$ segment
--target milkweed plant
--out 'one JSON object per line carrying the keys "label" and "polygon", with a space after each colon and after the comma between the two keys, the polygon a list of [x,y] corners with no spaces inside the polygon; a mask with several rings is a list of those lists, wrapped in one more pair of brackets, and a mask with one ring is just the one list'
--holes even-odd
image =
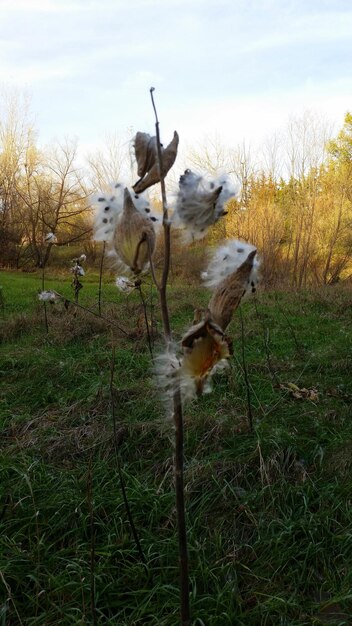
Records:
{"label": "milkweed plant", "polygon": [[[138,179],[131,187],[120,181],[113,182],[109,188],[91,197],[94,210],[93,239],[104,244],[103,250],[114,259],[120,273],[116,279],[116,288],[126,295],[139,288],[145,275],[150,274],[158,292],[165,344],[160,354],[152,355],[157,389],[165,403],[167,418],[173,422],[175,435],[174,466],[179,552],[181,626],[190,626],[188,555],[184,496],[183,459],[183,409],[186,404],[212,391],[214,374],[228,367],[232,351],[232,339],[226,332],[235,311],[246,296],[257,289],[260,262],[256,247],[247,242],[236,240],[227,241],[215,250],[201,276],[204,287],[210,294],[208,305],[204,310],[196,307],[194,317],[180,342],[175,341],[170,325],[167,290],[171,256],[171,229],[180,229],[182,246],[203,238],[216,223],[226,215],[228,202],[238,196],[238,189],[227,175],[211,177],[186,169],[179,179],[177,191],[169,205],[166,195],[165,179],[176,160],[180,135],[175,131],[172,139],[166,147],[161,144],[158,118],[152,88],[150,92],[155,116],[155,136],[137,131],[133,141]],[[82,255],[71,262],[72,283],[76,306],[82,285],[81,279],[85,274],[83,267],[86,257]],[[164,253],[161,277],[157,276],[154,265],[154,257],[159,230],[163,230]],[[154,212],[147,191],[156,185],[161,186],[162,216]],[[38,296],[44,304],[64,298],[52,290],[44,290]],[[56,235],[49,232],[45,242],[53,244],[57,242]]]}
{"label": "milkweed plant", "polygon": [[[164,350],[153,357],[157,388],[166,402],[167,417],[173,421],[175,434],[175,484],[179,547],[180,573],[181,622],[184,626],[190,623],[188,562],[183,483],[183,410],[185,404],[212,390],[214,373],[227,368],[232,351],[231,338],[225,333],[234,313],[244,297],[255,290],[258,282],[259,261],[256,248],[249,243],[232,240],[217,248],[201,276],[204,286],[210,293],[208,307],[203,311],[196,308],[195,317],[179,343],[174,340],[170,326],[167,296],[167,289],[171,252],[171,229],[182,229],[181,245],[203,238],[214,225],[226,215],[228,201],[238,196],[238,190],[227,175],[207,177],[188,169],[181,175],[173,203],[168,203],[166,196],[165,179],[176,160],[179,142],[177,131],[166,148],[160,142],[159,124],[152,87],[150,91],[155,115],[155,136],[137,131],[133,141],[138,179],[131,188],[120,181],[115,182],[104,192],[96,194],[91,202],[94,209],[94,240],[104,242],[108,254],[114,257],[121,273],[116,280],[116,287],[127,295],[134,290],[146,273],[150,273],[158,291],[165,342]],[[164,244],[164,256],[161,277],[156,276],[154,257],[158,231],[163,228]],[[156,185],[161,185],[162,217],[154,213],[148,195],[148,190]],[[80,264],[78,260],[72,271],[79,291]]]}

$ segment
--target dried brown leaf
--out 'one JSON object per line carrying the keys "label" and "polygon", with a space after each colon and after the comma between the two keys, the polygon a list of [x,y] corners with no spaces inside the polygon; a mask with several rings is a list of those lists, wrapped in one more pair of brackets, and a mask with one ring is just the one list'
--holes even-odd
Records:
{"label": "dried brown leaf", "polygon": [[296,384],[288,382],[290,383],[284,383],[280,384],[280,388],[290,393],[292,398],[302,400],[302,399],[309,400],[315,402],[319,401],[319,397],[317,389],[315,387],[309,388],[299,388]]}

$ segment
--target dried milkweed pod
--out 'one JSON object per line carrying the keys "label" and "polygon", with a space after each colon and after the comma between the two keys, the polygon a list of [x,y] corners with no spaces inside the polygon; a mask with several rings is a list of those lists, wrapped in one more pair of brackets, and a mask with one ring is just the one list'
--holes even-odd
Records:
{"label": "dried milkweed pod", "polygon": [[[91,198],[91,203],[94,208],[93,236],[95,241],[104,241],[110,246],[114,239],[115,230],[124,208],[125,190],[127,186],[120,182],[110,185],[106,192],[94,193]],[[132,200],[135,207],[141,214],[147,217],[154,223],[159,221],[152,209],[147,193],[141,194],[137,194],[130,189]]]}
{"label": "dried milkweed pod", "polygon": [[228,176],[222,176],[215,178],[206,178],[187,169],[179,180],[179,189],[176,200],[176,204],[174,218],[175,222],[186,228],[186,239],[198,239],[204,236],[210,226],[218,221],[222,216],[226,215],[225,205],[228,200],[237,194],[237,189],[232,185]]}
{"label": "dried milkweed pod", "polygon": [[225,330],[231,320],[233,312],[239,305],[243,296],[249,291],[254,290],[254,278],[250,276],[254,267],[254,259],[257,252],[255,248],[248,255],[242,264],[230,274],[225,277],[216,287],[208,306],[211,317],[214,322],[220,326],[222,330]]}
{"label": "dried milkweed pod", "polygon": [[108,187],[107,192],[102,192],[93,194],[91,201],[94,211],[93,234],[94,241],[106,241],[109,245],[113,242],[116,226],[123,210],[124,194],[124,187],[121,183],[117,183]]}
{"label": "dried milkweed pod", "polygon": [[[159,182],[161,178],[160,171],[157,147],[157,141],[156,137],[151,137],[148,133],[137,132],[134,142],[138,176],[140,177],[133,187],[134,191],[138,194],[142,192],[151,186]],[[175,130],[173,138],[166,148],[161,147],[163,176],[164,178],[173,165],[176,159],[179,140],[178,134]]]}
{"label": "dried milkweed pod", "polygon": [[118,255],[125,264],[136,274],[140,273],[147,265],[149,261],[149,256],[154,252],[156,237],[152,222],[138,211],[132,201],[131,196],[127,188],[125,187],[123,211],[116,227],[114,239],[114,244]]}
{"label": "dried milkweed pod", "polygon": [[225,336],[222,329],[212,320],[207,312],[204,320],[192,326],[183,338],[182,343],[183,356],[182,361],[181,374],[184,381],[191,379],[194,385],[196,394],[201,395],[203,391],[208,391],[211,377],[216,370],[225,366],[230,355],[230,348],[228,339]]}

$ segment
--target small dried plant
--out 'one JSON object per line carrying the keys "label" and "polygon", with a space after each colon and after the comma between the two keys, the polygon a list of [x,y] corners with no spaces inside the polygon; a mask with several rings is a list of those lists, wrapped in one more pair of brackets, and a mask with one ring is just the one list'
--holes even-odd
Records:
{"label": "small dried plant", "polygon": [[[48,257],[48,250],[54,245],[58,243],[57,237],[54,232],[49,232],[44,238],[42,245],[41,262],[42,273],[41,282],[41,293],[39,294],[39,298],[43,303],[44,317],[45,327],[47,334],[49,331],[49,327],[47,311],[47,301],[53,301],[53,298],[43,296],[41,297],[42,294],[49,293],[45,291],[45,278],[46,260]],[[47,252],[45,255],[44,250],[45,245],[47,248]]]}
{"label": "small dried plant", "polygon": [[82,265],[86,260],[86,256],[87,255],[83,254],[79,256],[81,257],[74,258],[72,261],[73,264],[70,270],[72,274],[72,286],[74,293],[74,299],[75,303],[78,303],[80,290],[84,287],[80,280],[85,274],[85,270],[83,269]]}

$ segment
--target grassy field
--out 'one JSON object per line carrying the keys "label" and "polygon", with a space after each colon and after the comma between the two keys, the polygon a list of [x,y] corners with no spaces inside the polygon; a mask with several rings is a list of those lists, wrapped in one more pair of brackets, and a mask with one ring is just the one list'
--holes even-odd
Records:
{"label": "grassy field", "polygon": [[[136,292],[127,297],[116,292],[111,275],[104,278],[102,313],[112,322],[60,302],[47,306],[49,333],[45,328],[43,307],[36,295],[41,287],[41,275],[1,272],[3,304],[0,308],[0,425],[1,429],[0,488],[0,626],[54,625],[177,626],[179,622],[178,558],[173,481],[173,435],[154,382],[142,307]],[[244,333],[243,337],[238,313],[229,329],[234,341],[234,354],[229,371],[216,375],[214,391],[185,408],[185,477],[193,626],[228,626],[352,624],[352,292],[340,285],[311,293],[262,293],[242,306]],[[177,340],[191,322],[194,308],[207,303],[208,294],[203,289],[175,285],[170,291],[173,329]],[[79,300],[97,314],[98,276],[87,273]],[[141,562],[124,507],[119,476],[120,467],[146,564]],[[73,299],[68,277],[47,273],[46,285]],[[154,352],[162,346],[158,306],[154,292]],[[254,429],[249,428],[248,388],[244,378],[242,348],[244,348]],[[112,345],[115,351],[115,372],[111,391]],[[116,441],[112,421],[112,396],[116,413]],[[145,297],[150,303],[151,289],[146,286]]]}

